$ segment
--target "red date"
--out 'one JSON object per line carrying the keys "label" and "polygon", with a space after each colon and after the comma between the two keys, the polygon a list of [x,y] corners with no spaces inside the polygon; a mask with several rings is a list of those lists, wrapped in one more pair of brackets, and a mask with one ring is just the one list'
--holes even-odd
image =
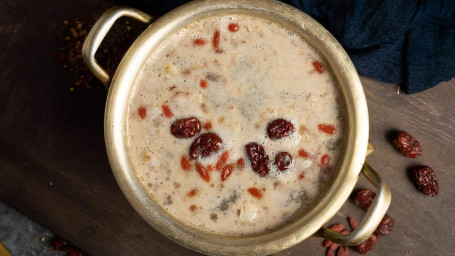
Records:
{"label": "red date", "polygon": [[262,177],[268,174],[270,170],[268,166],[269,162],[269,158],[264,149],[262,146],[254,142],[253,142],[251,143],[250,143],[245,146],[247,154],[251,163],[252,169]]}
{"label": "red date", "polygon": [[399,150],[401,151],[401,153],[410,158],[415,158],[421,155],[422,153],[422,149],[419,141],[404,131],[400,131],[396,136],[393,141],[393,145]]}
{"label": "red date", "polygon": [[387,235],[393,230],[394,224],[394,220],[390,217],[387,215],[385,215],[379,225],[375,231],[376,234],[381,235]]}
{"label": "red date", "polygon": [[192,117],[188,118],[180,119],[174,122],[171,126],[171,132],[175,137],[180,138],[189,138],[199,134],[199,133],[201,129],[201,124],[199,120],[195,117]]}
{"label": "red date", "polygon": [[200,153],[202,157],[207,157],[214,153],[218,152],[222,147],[222,140],[217,134],[213,133],[206,133],[199,136],[199,137],[194,140],[190,147],[190,152],[189,154],[192,159],[197,158]]}
{"label": "red date", "polygon": [[362,254],[366,254],[369,251],[373,249],[376,243],[378,238],[376,234],[373,234],[363,243],[356,246],[355,245],[355,250],[360,253]]}
{"label": "red date", "polygon": [[365,210],[365,211],[368,210],[373,201],[374,197],[375,199],[376,194],[375,192],[368,190],[362,190],[358,191],[354,199],[354,203],[359,207]]}
{"label": "red date", "polygon": [[434,197],[438,195],[439,191],[439,186],[437,178],[435,173],[432,168],[431,168],[427,166],[420,166],[422,167],[415,168],[412,172],[412,178],[414,183],[418,189],[426,195],[429,196]]}
{"label": "red date", "polygon": [[291,155],[287,152],[279,152],[278,154],[277,152],[275,159],[275,163],[280,171],[284,171],[290,168],[293,162],[293,159]]}
{"label": "red date", "polygon": [[292,123],[283,119],[276,119],[269,123],[268,127],[267,128],[267,132],[270,139],[275,140],[288,136],[292,133],[295,129]]}

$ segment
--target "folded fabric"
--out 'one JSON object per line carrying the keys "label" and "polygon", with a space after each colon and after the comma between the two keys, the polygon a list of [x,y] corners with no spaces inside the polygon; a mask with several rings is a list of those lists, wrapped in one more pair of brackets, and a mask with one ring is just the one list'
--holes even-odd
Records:
{"label": "folded fabric", "polygon": [[439,0],[398,0],[320,0],[316,1],[308,0],[284,0],[284,2],[291,4],[314,18],[329,30],[339,41],[350,56],[359,74],[385,82],[401,84],[408,94],[415,93],[432,87],[455,76],[455,1]]}
{"label": "folded fabric", "polygon": [[[400,84],[407,93],[415,93],[432,87],[441,82],[455,77],[455,0],[280,0],[301,10],[314,18],[333,34],[346,50],[356,67],[359,74],[382,81]],[[136,0],[134,1],[125,1],[126,4],[135,6],[154,15],[162,15],[189,0]]]}

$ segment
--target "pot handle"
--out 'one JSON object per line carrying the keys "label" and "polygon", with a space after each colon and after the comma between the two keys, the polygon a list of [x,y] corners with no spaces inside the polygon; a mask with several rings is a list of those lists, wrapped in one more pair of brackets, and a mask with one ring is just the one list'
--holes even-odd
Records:
{"label": "pot handle", "polygon": [[377,189],[377,194],[372,204],[361,221],[356,229],[351,233],[347,235],[342,234],[329,228],[322,228],[316,233],[319,235],[338,244],[349,246],[357,245],[368,239],[373,233],[383,218],[391,202],[391,195],[389,187],[382,179],[376,171],[375,171],[365,162],[362,169],[362,172],[365,176]]}
{"label": "pot handle", "polygon": [[101,43],[104,38],[116,20],[123,16],[133,18],[144,23],[152,23],[153,17],[143,12],[133,8],[123,7],[115,7],[104,12],[94,25],[87,36],[84,42],[82,49],[82,56],[84,61],[90,70],[107,88],[111,78],[107,73],[97,62],[95,58],[95,54]]}

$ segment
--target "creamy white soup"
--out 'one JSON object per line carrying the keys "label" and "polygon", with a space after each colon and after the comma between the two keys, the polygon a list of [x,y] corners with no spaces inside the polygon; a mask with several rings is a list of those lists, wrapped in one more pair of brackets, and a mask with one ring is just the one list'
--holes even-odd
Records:
{"label": "creamy white soup", "polygon": [[339,92],[332,76],[322,57],[297,35],[281,25],[262,18],[244,15],[210,17],[196,21],[180,30],[154,50],[136,81],[130,101],[127,120],[127,137],[130,158],[140,180],[152,198],[171,215],[184,223],[209,232],[230,235],[243,235],[259,233],[283,225],[297,213],[308,208],[322,191],[321,184],[334,173],[341,149],[344,119]]}

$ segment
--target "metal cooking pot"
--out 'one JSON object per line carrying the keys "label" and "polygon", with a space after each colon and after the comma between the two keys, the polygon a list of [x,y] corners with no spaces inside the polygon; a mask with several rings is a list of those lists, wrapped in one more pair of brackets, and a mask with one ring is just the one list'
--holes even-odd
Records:
{"label": "metal cooking pot", "polygon": [[[83,57],[90,70],[106,85],[110,84],[105,113],[105,140],[110,163],[117,181],[126,197],[140,215],[153,227],[172,240],[193,250],[208,254],[225,255],[257,255],[270,254],[290,247],[313,235],[320,236],[344,245],[355,245],[364,241],[373,233],[385,214],[391,200],[390,190],[380,177],[365,161],[367,150],[369,129],[366,99],[357,73],[347,54],[332,35],[314,20],[297,9],[276,1],[238,0],[221,1],[209,0],[201,0],[186,4],[168,13],[152,23],[152,16],[135,9],[119,7],[106,11],[96,23],[85,40],[82,51]],[[334,78],[344,99],[347,117],[345,126],[347,130],[341,158],[337,166],[337,173],[331,181],[330,188],[311,209],[284,226],[270,231],[254,235],[242,236],[230,236],[208,233],[184,224],[170,215],[151,198],[139,180],[128,156],[126,129],[126,119],[129,100],[135,80],[147,59],[157,46],[182,27],[204,17],[225,14],[246,14],[257,15],[285,25],[297,33],[322,56],[333,73]],[[101,42],[115,21],[122,16],[127,16],[146,23],[151,23],[132,45],[122,60],[112,79],[96,61],[94,56]],[[361,171],[376,188],[377,196],[356,230],[347,236],[323,227],[340,209],[351,194]]]}

